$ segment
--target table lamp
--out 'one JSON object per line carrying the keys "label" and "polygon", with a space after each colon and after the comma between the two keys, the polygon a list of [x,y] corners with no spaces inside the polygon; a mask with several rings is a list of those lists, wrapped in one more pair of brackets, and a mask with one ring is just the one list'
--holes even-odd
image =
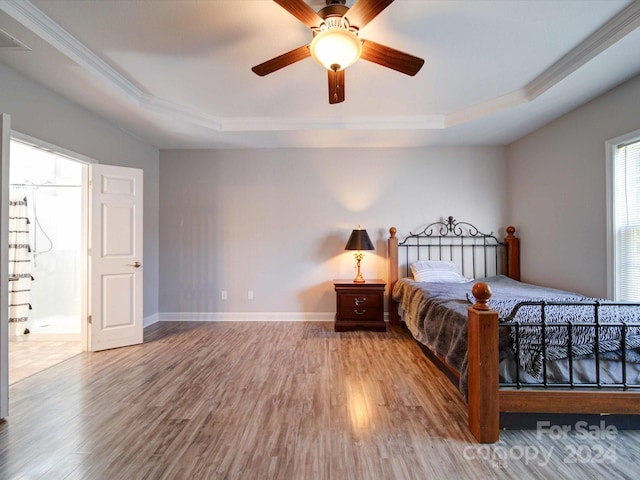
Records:
{"label": "table lamp", "polygon": [[360,264],[363,257],[364,257],[363,250],[374,250],[374,247],[368,235],[366,230],[361,229],[359,225],[358,229],[353,230],[345,247],[345,250],[358,251],[354,254],[357,264],[357,274],[354,280],[354,283],[364,283],[365,281],[360,270]]}

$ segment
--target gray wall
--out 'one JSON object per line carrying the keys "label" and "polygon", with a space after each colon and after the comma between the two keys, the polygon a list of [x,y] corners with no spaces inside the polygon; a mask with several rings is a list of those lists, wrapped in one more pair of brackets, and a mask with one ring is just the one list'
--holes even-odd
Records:
{"label": "gray wall", "polygon": [[[505,148],[491,147],[387,149],[329,149],[174,151],[159,152],[108,122],[0,64],[0,111],[12,114],[12,129],[106,163],[141,168],[145,171],[145,318],[160,312],[213,312],[223,316],[251,312],[258,318],[325,317],[335,310],[331,279],[354,276],[352,255],[342,250],[351,229],[360,224],[367,228],[377,248],[362,261],[365,277],[386,277],[386,237],[389,226],[396,226],[402,235],[422,224],[449,215],[475,222],[479,227],[498,232],[507,224],[516,224],[522,238],[522,279],[599,296],[606,296],[605,141],[640,128],[640,78],[636,78]],[[219,300],[222,289],[228,290],[228,301]],[[247,300],[247,290],[254,290],[254,301]]]}
{"label": "gray wall", "polygon": [[[449,215],[476,223],[478,227],[496,232],[505,227],[507,178],[505,149],[501,147],[452,148],[367,149],[198,150],[161,151],[160,159],[160,310],[166,318],[201,318],[187,312],[216,313],[202,318],[235,318],[233,313],[246,312],[259,319],[331,318],[335,309],[335,296],[331,279],[355,277],[353,254],[343,250],[351,230],[360,224],[367,229],[377,250],[367,253],[363,261],[363,276],[387,278],[386,243],[389,227],[396,226],[401,234]],[[227,301],[220,300],[220,290],[228,291]],[[254,291],[254,300],[247,300],[247,290]]]}
{"label": "gray wall", "polygon": [[577,291],[592,296],[607,297],[606,219],[605,142],[621,135],[640,129],[640,77],[636,77],[514,143],[508,148],[509,168],[509,205],[508,218],[519,228],[522,239],[522,278],[526,281]]}
{"label": "gray wall", "polygon": [[0,112],[10,114],[12,130],[16,131],[96,160],[100,163],[140,168],[144,170],[144,316],[149,317],[158,313],[158,254],[159,250],[158,231],[159,197],[159,154],[158,150],[134,138],[100,117],[76,105],[0,63]]}

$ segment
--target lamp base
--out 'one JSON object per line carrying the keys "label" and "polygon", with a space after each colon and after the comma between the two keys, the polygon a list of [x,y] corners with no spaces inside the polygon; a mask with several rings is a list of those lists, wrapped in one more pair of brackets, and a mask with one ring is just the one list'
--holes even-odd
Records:
{"label": "lamp base", "polygon": [[362,259],[362,254],[356,254],[357,266],[357,274],[353,281],[355,283],[365,283],[365,279],[363,277],[361,273],[360,267],[361,257]]}

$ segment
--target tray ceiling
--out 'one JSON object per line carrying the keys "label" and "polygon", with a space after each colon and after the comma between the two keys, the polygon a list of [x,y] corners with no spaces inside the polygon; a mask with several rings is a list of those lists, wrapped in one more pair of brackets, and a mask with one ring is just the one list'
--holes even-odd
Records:
{"label": "tray ceiling", "polygon": [[[346,102],[334,105],[327,104],[326,72],[310,58],[261,78],[251,72],[251,66],[310,42],[312,32],[272,0],[93,1],[61,0],[0,0],[0,29],[3,35],[29,48],[1,48],[0,61],[159,148],[393,147],[439,145],[505,145],[640,73],[640,1],[617,0],[515,1],[397,0],[361,31],[361,36],[422,57],[426,62],[416,77],[410,77],[362,60],[346,70]],[[321,0],[307,2],[316,10],[325,4]]]}

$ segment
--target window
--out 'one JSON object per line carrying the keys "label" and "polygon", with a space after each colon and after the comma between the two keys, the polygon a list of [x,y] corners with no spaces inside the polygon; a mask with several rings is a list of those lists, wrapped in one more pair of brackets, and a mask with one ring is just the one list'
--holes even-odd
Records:
{"label": "window", "polygon": [[610,177],[610,190],[609,197],[611,204],[610,209],[610,261],[609,276],[610,294],[615,300],[630,301],[640,301],[640,138],[636,137],[623,142],[609,143],[611,160]]}

